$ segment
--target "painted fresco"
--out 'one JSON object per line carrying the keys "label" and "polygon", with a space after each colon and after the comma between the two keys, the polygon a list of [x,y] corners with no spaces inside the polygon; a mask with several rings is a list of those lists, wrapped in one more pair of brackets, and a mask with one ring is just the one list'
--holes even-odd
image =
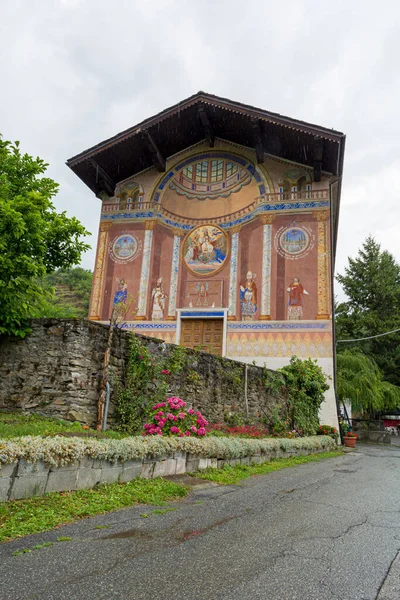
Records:
{"label": "painted fresco", "polygon": [[240,299],[242,318],[244,320],[250,320],[254,319],[255,314],[257,310],[257,288],[255,283],[256,275],[250,271],[246,274],[246,280],[245,284],[240,286]]}
{"label": "painted fresco", "polygon": [[[99,272],[95,279],[92,307],[96,308],[102,302],[101,320],[108,320],[115,301],[129,289],[129,295],[137,299],[137,311],[132,313],[132,322],[156,332],[159,325],[175,322],[179,332],[179,310],[190,309],[197,311],[225,308],[227,321],[248,326],[267,327],[267,323],[297,323],[307,331],[313,321],[330,319],[330,242],[329,197],[320,192],[313,196],[315,184],[308,175],[305,181],[308,187],[300,198],[297,191],[277,192],[281,182],[292,176],[288,184],[300,187],[299,178],[304,179],[304,170],[300,169],[288,172],[288,164],[278,163],[258,166],[248,152],[246,158],[217,149],[180,157],[180,163],[170,165],[163,176],[148,171],[140,178],[143,185],[143,206],[112,212],[109,205],[104,213],[98,251]],[[247,355],[239,345],[245,340],[241,336],[229,354]],[[285,355],[285,343],[277,354],[273,346],[267,343],[266,355]],[[259,337],[250,355],[265,355],[263,350],[258,351]],[[270,342],[271,331],[264,329],[263,334]],[[303,339],[303,328],[296,335]],[[326,184],[321,182],[320,189],[324,190]]]}
{"label": "painted fresco", "polygon": [[190,308],[195,307],[222,307],[223,281],[221,280],[203,280],[201,281],[191,282],[186,282],[185,287],[185,292],[184,296],[185,300],[184,305]]}
{"label": "painted fresco", "polygon": [[113,260],[120,263],[129,262],[135,258],[141,248],[141,244],[137,241],[139,240],[133,235],[128,234],[124,235],[121,235],[117,237],[111,242],[110,247],[110,255]]}
{"label": "painted fresco", "polygon": [[287,227],[281,227],[277,232],[275,236],[275,246],[278,253],[285,258],[289,260],[297,260],[306,256],[307,256],[314,246],[315,241],[315,237],[311,229],[295,222]]}
{"label": "painted fresco", "polygon": [[288,320],[299,320],[303,318],[303,295],[309,295],[309,293],[303,286],[300,282],[299,277],[294,277],[293,281],[290,284],[287,289],[288,299],[288,311],[287,316]]}
{"label": "painted fresco", "polygon": [[215,273],[221,269],[226,261],[229,250],[229,242],[226,233],[218,227],[213,225],[203,225],[196,228],[188,234],[183,243],[183,260],[186,267],[195,275],[209,276]]}
{"label": "painted fresco", "polygon": [[127,283],[125,279],[118,279],[117,277],[117,288],[114,294],[113,305],[115,306],[121,303],[127,304],[126,303],[128,296],[128,287]]}
{"label": "painted fresco", "polygon": [[167,296],[164,291],[163,284],[163,279],[161,276],[157,281],[156,285],[152,291],[152,311],[151,320],[164,320],[165,302]]}

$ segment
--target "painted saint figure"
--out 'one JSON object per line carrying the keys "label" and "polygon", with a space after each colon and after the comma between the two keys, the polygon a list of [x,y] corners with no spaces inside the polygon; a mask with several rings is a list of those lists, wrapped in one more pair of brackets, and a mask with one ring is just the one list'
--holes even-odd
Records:
{"label": "painted saint figure", "polygon": [[300,282],[298,277],[294,277],[293,281],[287,289],[288,297],[288,320],[299,320],[303,318],[303,295],[310,295],[308,293]]}
{"label": "painted saint figure", "polygon": [[240,300],[242,312],[242,320],[249,320],[254,319],[255,314],[257,309],[257,288],[254,280],[256,276],[255,274],[249,271],[246,276],[246,282],[245,286],[240,286]]}
{"label": "painted saint figure", "polygon": [[128,295],[128,287],[125,279],[121,279],[117,278],[117,289],[114,295],[114,299],[113,302],[114,306],[119,304],[122,303],[126,304],[127,299]]}
{"label": "painted saint figure", "polygon": [[161,276],[157,281],[156,287],[152,291],[153,308],[152,309],[152,320],[163,320],[164,316],[165,300],[167,296],[164,291],[163,286],[163,279]]}

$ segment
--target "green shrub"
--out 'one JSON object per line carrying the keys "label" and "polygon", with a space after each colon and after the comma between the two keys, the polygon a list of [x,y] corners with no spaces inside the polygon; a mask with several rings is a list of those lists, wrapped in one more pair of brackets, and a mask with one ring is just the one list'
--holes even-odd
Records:
{"label": "green shrub", "polygon": [[321,405],[324,400],[324,392],[329,389],[325,376],[321,368],[316,361],[311,359],[303,360],[294,356],[290,359],[290,364],[279,370],[284,374],[286,381],[286,386],[288,397],[290,428],[294,429],[303,435],[315,435],[319,426],[319,410]]}

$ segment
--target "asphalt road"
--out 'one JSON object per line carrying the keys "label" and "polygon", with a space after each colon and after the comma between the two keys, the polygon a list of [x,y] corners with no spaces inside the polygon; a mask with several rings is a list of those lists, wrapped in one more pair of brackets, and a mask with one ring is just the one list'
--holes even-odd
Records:
{"label": "asphalt road", "polygon": [[[49,599],[216,600],[374,600],[400,600],[400,558],[396,559],[400,546],[400,447],[361,446],[356,452],[337,458],[309,464],[246,480],[242,486],[196,488],[186,501],[169,504],[177,510],[147,518],[139,516],[155,507],[136,507],[85,520],[47,533],[0,545],[0,599],[5,600]],[[19,548],[28,548],[45,541],[55,541],[60,535],[73,537],[71,542],[56,543],[50,547],[13,558],[12,553]],[[102,524],[107,529],[95,529]]]}

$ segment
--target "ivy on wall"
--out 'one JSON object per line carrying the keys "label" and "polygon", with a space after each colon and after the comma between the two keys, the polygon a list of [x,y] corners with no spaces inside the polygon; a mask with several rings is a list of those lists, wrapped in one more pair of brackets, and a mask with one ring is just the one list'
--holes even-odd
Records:
{"label": "ivy on wall", "polygon": [[215,388],[215,395],[221,394],[226,396],[231,403],[224,412],[224,421],[231,425],[238,425],[264,423],[271,434],[276,435],[288,431],[301,435],[312,435],[316,433],[319,425],[318,414],[325,392],[329,388],[321,368],[312,359],[302,360],[296,357],[292,357],[290,364],[276,372],[264,368],[261,372],[262,383],[267,393],[264,404],[260,403],[260,411],[257,415],[249,416],[244,409],[246,365],[213,357],[211,372],[199,374],[198,353],[179,346],[169,347],[165,356],[157,360],[152,356],[148,347],[139,337],[132,336],[129,342],[129,348],[124,377],[116,382],[116,400],[115,417],[121,430],[134,434],[141,433],[144,423],[150,418],[153,405],[165,401],[169,393],[173,393],[173,388],[182,384],[190,385],[192,398],[201,394],[202,386],[206,385],[211,375],[210,383],[216,382],[223,387],[223,392]]}

